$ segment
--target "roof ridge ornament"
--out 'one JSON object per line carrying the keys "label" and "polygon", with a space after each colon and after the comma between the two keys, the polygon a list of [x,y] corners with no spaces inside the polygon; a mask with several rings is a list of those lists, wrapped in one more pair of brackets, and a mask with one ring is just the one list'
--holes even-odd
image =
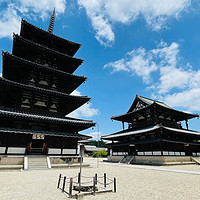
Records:
{"label": "roof ridge ornament", "polygon": [[54,9],[52,13],[52,14],[49,25],[48,32],[52,34],[53,32],[55,20],[55,6]]}

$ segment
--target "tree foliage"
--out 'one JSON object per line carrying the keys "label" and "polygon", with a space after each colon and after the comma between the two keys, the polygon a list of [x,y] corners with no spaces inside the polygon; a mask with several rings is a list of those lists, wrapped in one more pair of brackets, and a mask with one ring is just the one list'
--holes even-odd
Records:
{"label": "tree foliage", "polygon": [[102,140],[97,140],[99,141],[93,140],[91,140],[89,144],[89,145],[99,147],[106,147],[106,143]]}
{"label": "tree foliage", "polygon": [[100,150],[102,151],[94,152],[93,152],[92,156],[95,157],[106,157],[108,153],[104,150]]}

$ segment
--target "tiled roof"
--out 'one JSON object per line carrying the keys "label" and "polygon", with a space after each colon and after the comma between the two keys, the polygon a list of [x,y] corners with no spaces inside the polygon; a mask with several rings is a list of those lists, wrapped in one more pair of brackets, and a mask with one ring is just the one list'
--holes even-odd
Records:
{"label": "tiled roof", "polygon": [[5,116],[17,118],[21,118],[33,120],[38,120],[38,121],[42,120],[51,122],[52,121],[59,123],[70,124],[78,125],[82,126],[81,125],[95,126],[95,123],[91,120],[83,120],[77,119],[66,117],[65,118],[59,117],[55,117],[43,115],[40,115],[27,112],[14,111],[6,109],[0,109],[0,116]]}
{"label": "tiled roof", "polygon": [[74,138],[83,139],[88,139],[92,137],[76,133],[72,133],[60,132],[44,131],[31,130],[21,129],[5,128],[0,128],[0,133],[7,133],[24,134],[37,134],[53,136],[70,137]]}
{"label": "tiled roof", "polygon": [[162,129],[174,132],[184,133],[189,134],[196,135],[200,136],[200,132],[192,131],[193,130],[181,129],[168,127],[160,125],[154,125],[156,126],[145,127],[147,128],[135,129],[129,129],[112,134],[103,136],[102,135],[101,139],[106,139],[111,140],[116,138],[129,136],[137,134],[145,133],[149,132],[159,129],[163,128]]}
{"label": "tiled roof", "polygon": [[149,105],[153,104],[154,103],[155,103],[164,107],[172,109],[174,108],[172,108],[163,102],[158,101],[154,100],[144,97],[137,95],[138,98],[142,101],[148,104]]}
{"label": "tiled roof", "polygon": [[134,141],[126,141],[125,143],[125,141],[114,143],[107,144],[107,146],[111,147],[115,146],[120,147],[120,146],[133,145],[144,144],[153,143],[164,142],[176,144],[189,144],[197,146],[200,146],[200,144],[198,143],[193,142],[191,141],[187,142],[174,140],[170,139],[157,138],[153,138],[151,139],[142,140]]}
{"label": "tiled roof", "polygon": [[42,88],[24,84],[9,80],[2,77],[0,77],[0,82],[6,83],[6,84],[22,88],[34,91],[36,91],[44,93],[58,96],[62,96],[73,99],[84,99],[88,101],[90,100],[90,98],[86,96],[79,96],[71,95],[64,93],[52,90]]}
{"label": "tiled roof", "polygon": [[127,130],[118,132],[113,134],[102,136],[101,139],[111,139],[119,137],[123,137],[133,135],[140,133],[144,133],[152,131],[160,128],[160,125],[157,125],[153,126],[140,129],[134,130],[130,129],[132,130]]}
{"label": "tiled roof", "polygon": [[14,40],[13,41],[17,39],[21,41],[30,45],[32,45],[40,49],[42,49],[50,52],[59,56],[61,56],[73,61],[77,62],[81,64],[83,61],[82,59],[76,58],[73,57],[63,53],[57,51],[53,49],[49,48],[48,47],[34,42],[30,40],[26,39],[22,37],[17,34],[14,34],[13,37]]}
{"label": "tiled roof", "polygon": [[[159,101],[157,101],[150,99],[137,95],[136,96],[136,97],[128,112],[124,114],[116,116],[112,116],[111,119],[127,122],[127,119],[129,119],[128,121],[130,122],[130,120],[135,114],[141,113],[146,110],[151,108],[155,105],[157,106],[156,109],[160,108],[158,109],[164,110],[163,112],[167,111],[168,112],[172,113],[177,116],[179,116],[178,119],[178,121],[181,121],[186,119],[190,119],[195,117],[199,117],[199,115],[197,114],[193,114],[181,111],[176,110],[172,108],[164,103]],[[134,110],[134,107],[138,99],[146,104],[146,106],[137,110]]]}
{"label": "tiled roof", "polygon": [[34,24],[31,24],[25,20],[23,18],[22,20],[22,24],[25,23],[30,26],[31,26],[40,31],[45,33],[46,34],[50,35],[54,37],[67,42],[72,44],[73,45],[79,46],[80,48],[81,44],[70,41],[66,39],[60,37],[52,33],[49,33],[49,32],[38,27],[33,25]]}
{"label": "tiled roof", "polygon": [[2,54],[4,56],[6,56],[14,60],[16,60],[25,64],[28,66],[33,67],[35,67],[39,69],[44,69],[48,71],[50,71],[57,74],[68,77],[76,79],[80,79],[85,81],[87,78],[83,76],[74,75],[60,70],[52,68],[53,67],[48,67],[44,65],[39,64],[25,59],[19,57],[3,51]]}

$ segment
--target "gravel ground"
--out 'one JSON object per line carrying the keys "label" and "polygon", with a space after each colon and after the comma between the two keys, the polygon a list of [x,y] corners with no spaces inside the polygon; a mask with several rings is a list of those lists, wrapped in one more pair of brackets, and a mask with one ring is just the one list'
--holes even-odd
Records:
{"label": "gravel ground", "polygon": [[[200,179],[200,175],[188,174],[174,172],[140,169],[116,165],[107,165],[100,162],[98,168],[96,160],[92,159],[86,159],[84,160],[91,163],[91,168],[83,168],[82,172],[84,176],[93,176],[96,172],[101,177],[105,171],[110,178],[117,177],[117,193],[109,193],[99,194],[95,196],[85,196],[84,199],[89,200],[97,199],[98,200],[132,200],[136,199],[143,200],[150,199],[155,200],[159,199],[166,200],[177,200],[200,199],[199,191]],[[0,199],[4,200],[65,200],[70,198],[61,192],[61,190],[56,189],[58,177],[60,173],[67,177],[76,176],[79,170],[78,168],[70,168],[66,169],[39,170],[31,171],[23,171],[23,172],[16,170],[10,171],[0,170]],[[171,166],[155,167],[159,169],[171,169],[193,171],[200,172],[200,165],[187,165],[185,166]]]}

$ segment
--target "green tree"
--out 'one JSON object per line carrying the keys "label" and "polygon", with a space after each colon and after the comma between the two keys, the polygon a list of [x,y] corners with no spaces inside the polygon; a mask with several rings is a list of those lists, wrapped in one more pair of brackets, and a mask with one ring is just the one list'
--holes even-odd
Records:
{"label": "green tree", "polygon": [[89,145],[93,146],[102,147],[106,147],[106,143],[102,140],[95,141],[97,140],[91,140],[89,144]]}
{"label": "green tree", "polygon": [[93,152],[92,156],[95,157],[106,157],[108,153],[104,150],[100,150],[102,151],[94,152]]}

